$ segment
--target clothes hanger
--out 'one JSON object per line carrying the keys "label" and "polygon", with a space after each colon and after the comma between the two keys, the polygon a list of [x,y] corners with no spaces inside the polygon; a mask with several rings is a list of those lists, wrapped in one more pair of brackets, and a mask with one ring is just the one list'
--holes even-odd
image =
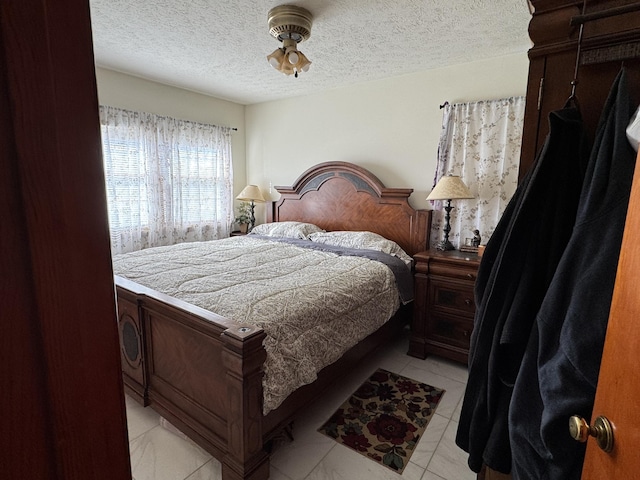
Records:
{"label": "clothes hanger", "polygon": [[[576,93],[576,88],[578,83],[578,77],[580,61],[582,43],[584,27],[584,22],[581,22],[580,25],[578,38],[576,58],[575,63],[573,80],[570,82],[571,88],[571,92],[569,97],[565,103],[564,108],[570,108],[572,107],[580,110],[578,101]],[[586,10],[586,6],[587,0],[583,0],[582,15],[584,16]]]}

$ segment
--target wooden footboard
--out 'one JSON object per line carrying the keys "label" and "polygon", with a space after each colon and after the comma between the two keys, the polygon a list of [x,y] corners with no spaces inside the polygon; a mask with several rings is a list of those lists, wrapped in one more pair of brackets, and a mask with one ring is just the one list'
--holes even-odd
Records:
{"label": "wooden footboard", "polygon": [[267,355],[262,345],[265,335],[262,330],[252,326],[238,324],[199,308],[159,293],[117,276],[116,287],[124,382],[126,391],[144,405],[150,405],[170,422],[222,462],[224,480],[246,479],[257,480],[267,479],[269,470],[268,455],[263,451],[262,400],[262,366]]}
{"label": "wooden footboard", "polygon": [[265,335],[261,329],[232,322],[224,318],[159,293],[117,276],[116,287],[124,383],[126,391],[144,405],[149,405],[203,448],[221,461],[224,480],[266,480],[269,475],[269,458],[264,446],[292,421],[298,412],[316,398],[333,382],[350,371],[357,362],[391,338],[408,323],[410,307],[404,306],[391,320],[344,355],[340,361],[323,369],[314,383],[298,389],[278,408],[266,416],[262,416],[262,367],[267,355],[262,345]]}

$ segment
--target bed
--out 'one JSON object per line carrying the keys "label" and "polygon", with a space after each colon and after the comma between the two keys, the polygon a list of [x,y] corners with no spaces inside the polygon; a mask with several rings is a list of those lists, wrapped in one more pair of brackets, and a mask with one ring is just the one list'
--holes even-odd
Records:
{"label": "bed", "polygon": [[[251,321],[246,312],[220,314],[120,276],[115,276],[123,376],[126,391],[143,405],[152,407],[172,424],[221,461],[224,480],[246,479],[263,480],[269,477],[269,442],[290,425],[295,415],[351,366],[391,337],[408,322],[412,304],[402,304],[390,319],[343,354],[340,359],[321,369],[314,382],[296,388],[268,408],[263,383],[270,337],[260,323]],[[268,206],[267,223],[296,221],[315,225],[326,231],[369,231],[393,241],[410,255],[427,248],[430,223],[430,211],[412,209],[407,200],[413,189],[387,188],[372,174],[363,168],[346,162],[327,162],[315,166],[303,173],[291,187],[275,187],[282,197]],[[240,241],[257,242],[249,237],[233,238],[225,242],[233,249]]]}

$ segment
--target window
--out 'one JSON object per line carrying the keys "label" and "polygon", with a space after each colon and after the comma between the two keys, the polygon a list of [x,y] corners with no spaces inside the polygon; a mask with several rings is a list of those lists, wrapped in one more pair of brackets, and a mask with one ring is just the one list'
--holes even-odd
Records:
{"label": "window", "polygon": [[114,108],[100,106],[108,210],[113,253],[122,253],[152,246],[167,245],[184,241],[208,240],[227,236],[233,219],[232,202],[232,168],[230,138],[231,129]]}
{"label": "window", "polygon": [[[448,237],[456,248],[466,244],[466,239],[474,237],[474,230],[478,230],[484,244],[489,239],[517,186],[519,163],[524,117],[525,97],[511,97],[503,99],[444,105],[443,126],[441,132],[434,186],[443,175],[459,175],[475,197],[471,200],[457,200],[451,214],[452,235]],[[443,213],[441,205],[435,204],[430,238],[435,242],[442,240]]]}

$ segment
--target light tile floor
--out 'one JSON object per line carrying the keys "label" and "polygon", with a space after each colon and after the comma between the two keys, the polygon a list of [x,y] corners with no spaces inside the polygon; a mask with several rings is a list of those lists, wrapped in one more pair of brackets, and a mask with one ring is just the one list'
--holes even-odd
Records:
{"label": "light tile floor", "polygon": [[[314,403],[301,418],[294,422],[294,441],[278,445],[271,457],[271,480],[475,480],[476,476],[466,465],[467,455],[455,445],[454,440],[468,371],[464,366],[436,357],[421,360],[406,356],[409,336],[405,335],[394,343],[375,353]],[[434,415],[402,475],[383,467],[316,431],[357,387],[378,368],[383,368],[446,390]],[[127,396],[126,401],[133,480],[221,480],[220,463],[195,444],[161,425],[159,415],[149,408],[144,408]]]}

